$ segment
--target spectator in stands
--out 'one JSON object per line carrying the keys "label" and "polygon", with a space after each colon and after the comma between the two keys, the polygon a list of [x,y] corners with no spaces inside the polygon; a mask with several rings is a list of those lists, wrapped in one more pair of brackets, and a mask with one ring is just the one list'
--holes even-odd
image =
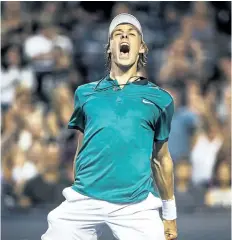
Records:
{"label": "spectator in stands", "polygon": [[70,56],[65,50],[58,46],[55,46],[54,49],[53,53],[54,55],[54,64],[53,71],[52,76],[53,74],[53,79],[55,80],[53,86],[56,85],[60,85],[58,84],[67,82],[69,75],[70,70],[72,66],[72,64]]}
{"label": "spectator in stands", "polygon": [[169,144],[170,152],[175,163],[183,156],[188,156],[192,148],[195,132],[199,123],[199,119],[197,114],[192,111],[188,107],[183,105],[180,91],[174,88],[169,87],[165,87],[166,90],[171,94],[174,99],[175,107],[175,112],[172,120],[171,127],[171,132],[169,138]]}
{"label": "spectator in stands", "polygon": [[205,196],[205,204],[210,207],[231,207],[231,164],[229,159],[221,159],[223,160],[219,160],[215,166],[213,183],[211,187],[209,187]]}
{"label": "spectator in stands", "polygon": [[201,188],[197,188],[192,185],[192,167],[188,157],[182,157],[182,158],[178,160],[176,165],[175,168],[175,195],[178,206],[179,211],[183,211],[186,212],[195,210],[197,207],[201,207],[203,204],[203,196],[204,190]]}
{"label": "spectator in stands", "polygon": [[59,170],[59,149],[57,145],[51,142],[46,148],[46,152],[44,158],[40,160],[43,161],[43,168],[41,168],[41,173],[37,176],[27,182],[24,187],[23,195],[18,203],[22,206],[29,207],[29,206],[33,207],[38,206],[42,204],[54,204],[61,203],[63,199],[62,191],[66,186],[61,178]]}
{"label": "spectator in stands", "polygon": [[1,97],[2,101],[1,104],[3,108],[1,109],[8,109],[10,105],[11,106],[14,99],[15,91],[17,85],[22,85],[32,90],[35,88],[35,78],[33,72],[31,68],[27,66],[23,66],[22,63],[21,55],[19,47],[15,46],[11,46],[13,47],[10,47],[6,54],[6,63],[7,67],[6,70],[2,70],[1,85]]}
{"label": "spectator in stands", "polygon": [[17,30],[22,26],[22,14],[23,16],[21,9],[21,2],[17,1],[11,1],[7,2],[4,2],[3,7],[4,11],[3,12],[2,25],[1,23],[2,32],[12,31]]}
{"label": "spectator in stands", "polygon": [[76,70],[73,68],[72,68],[69,73],[69,75],[67,83],[69,86],[70,90],[74,93],[78,86],[82,85],[83,83],[84,85],[84,79],[80,72],[81,71]]}
{"label": "spectator in stands", "polygon": [[116,3],[113,7],[111,15],[112,19],[113,18],[119,14],[124,13],[131,13],[131,11],[128,4],[124,2],[116,2]]}
{"label": "spectator in stands", "polygon": [[204,202],[204,194],[205,190],[202,188],[193,186],[192,181],[192,167],[188,157],[182,157],[177,163],[175,167],[175,195],[178,206],[179,211],[185,211],[183,212],[193,211],[203,206]]}
{"label": "spectator in stands", "polygon": [[210,101],[214,99],[207,98],[203,99],[204,98],[196,95],[195,101],[195,105],[196,109],[200,115],[202,124],[201,127],[195,136],[195,142],[191,154],[191,160],[193,168],[193,183],[196,185],[208,184],[212,178],[213,168],[215,164],[218,152],[222,146],[223,142],[223,137],[219,121],[215,115],[215,111],[212,107],[212,103]]}
{"label": "spectator in stands", "polygon": [[72,93],[71,95],[70,89],[66,86],[68,85],[61,85],[54,90],[53,99],[53,106],[56,113],[57,114],[59,123],[61,127],[66,127],[67,122],[68,124],[70,114],[72,114],[73,102]]}
{"label": "spectator in stands", "polygon": [[[164,83],[176,81],[180,81],[185,82],[186,76],[194,74],[199,76],[200,78],[203,66],[203,51],[199,42],[194,40],[187,41],[184,37],[180,35],[171,43],[166,52],[165,61],[163,65],[160,70],[159,79],[160,83]],[[192,56],[191,58],[188,56]]]}

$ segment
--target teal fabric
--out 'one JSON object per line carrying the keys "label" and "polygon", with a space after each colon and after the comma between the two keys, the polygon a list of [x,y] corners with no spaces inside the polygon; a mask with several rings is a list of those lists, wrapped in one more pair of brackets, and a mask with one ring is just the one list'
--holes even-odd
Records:
{"label": "teal fabric", "polygon": [[151,159],[154,141],[167,141],[170,131],[171,121],[174,110],[173,100],[169,93],[146,80],[142,79],[128,84],[121,90],[118,86],[118,81],[110,79],[108,75],[104,80],[83,85],[78,88],[75,93],[75,108],[68,125],[69,128],[81,130],[84,134],[83,144],[80,150],[75,163],[76,173],[73,189],[84,195],[114,203],[135,203],[144,200],[150,192],[158,197],[158,193],[154,187],[155,184],[152,176],[151,165]]}

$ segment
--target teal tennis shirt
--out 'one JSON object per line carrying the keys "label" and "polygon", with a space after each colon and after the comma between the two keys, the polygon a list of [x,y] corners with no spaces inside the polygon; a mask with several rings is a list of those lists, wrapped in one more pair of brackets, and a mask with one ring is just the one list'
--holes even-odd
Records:
{"label": "teal tennis shirt", "polygon": [[69,129],[78,129],[84,133],[83,143],[75,162],[75,180],[72,188],[82,194],[97,199],[103,200],[114,203],[135,203],[144,200],[151,191],[155,196],[159,196],[157,191],[154,187],[155,183],[153,179],[151,165],[151,158],[153,149],[154,141],[166,141],[169,137],[171,121],[174,110],[173,100],[169,93],[150,82],[145,79],[140,79],[125,86],[121,89],[118,85],[117,80],[113,80],[108,76],[101,80],[80,86],[75,92],[75,108],[68,125]]}

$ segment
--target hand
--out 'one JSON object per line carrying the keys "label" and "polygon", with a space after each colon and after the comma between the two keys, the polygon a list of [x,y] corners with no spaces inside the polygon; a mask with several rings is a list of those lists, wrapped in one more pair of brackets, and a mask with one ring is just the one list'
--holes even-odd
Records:
{"label": "hand", "polygon": [[173,240],[177,239],[177,227],[176,220],[163,220],[164,226],[164,228],[166,240]]}

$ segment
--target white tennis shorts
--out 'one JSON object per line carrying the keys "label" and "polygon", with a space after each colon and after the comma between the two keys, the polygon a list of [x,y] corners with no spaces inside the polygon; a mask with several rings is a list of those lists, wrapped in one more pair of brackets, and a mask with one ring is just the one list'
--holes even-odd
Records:
{"label": "white tennis shorts", "polygon": [[41,239],[44,240],[97,240],[102,233],[104,224],[107,224],[112,231],[115,238],[121,240],[165,240],[164,229],[163,223],[159,215],[158,208],[160,208],[162,203],[161,200],[150,193],[144,201],[134,204],[115,204],[81,195],[70,187],[63,190],[63,194],[66,200],[60,205],[49,213],[47,218],[48,222],[48,229]]}

